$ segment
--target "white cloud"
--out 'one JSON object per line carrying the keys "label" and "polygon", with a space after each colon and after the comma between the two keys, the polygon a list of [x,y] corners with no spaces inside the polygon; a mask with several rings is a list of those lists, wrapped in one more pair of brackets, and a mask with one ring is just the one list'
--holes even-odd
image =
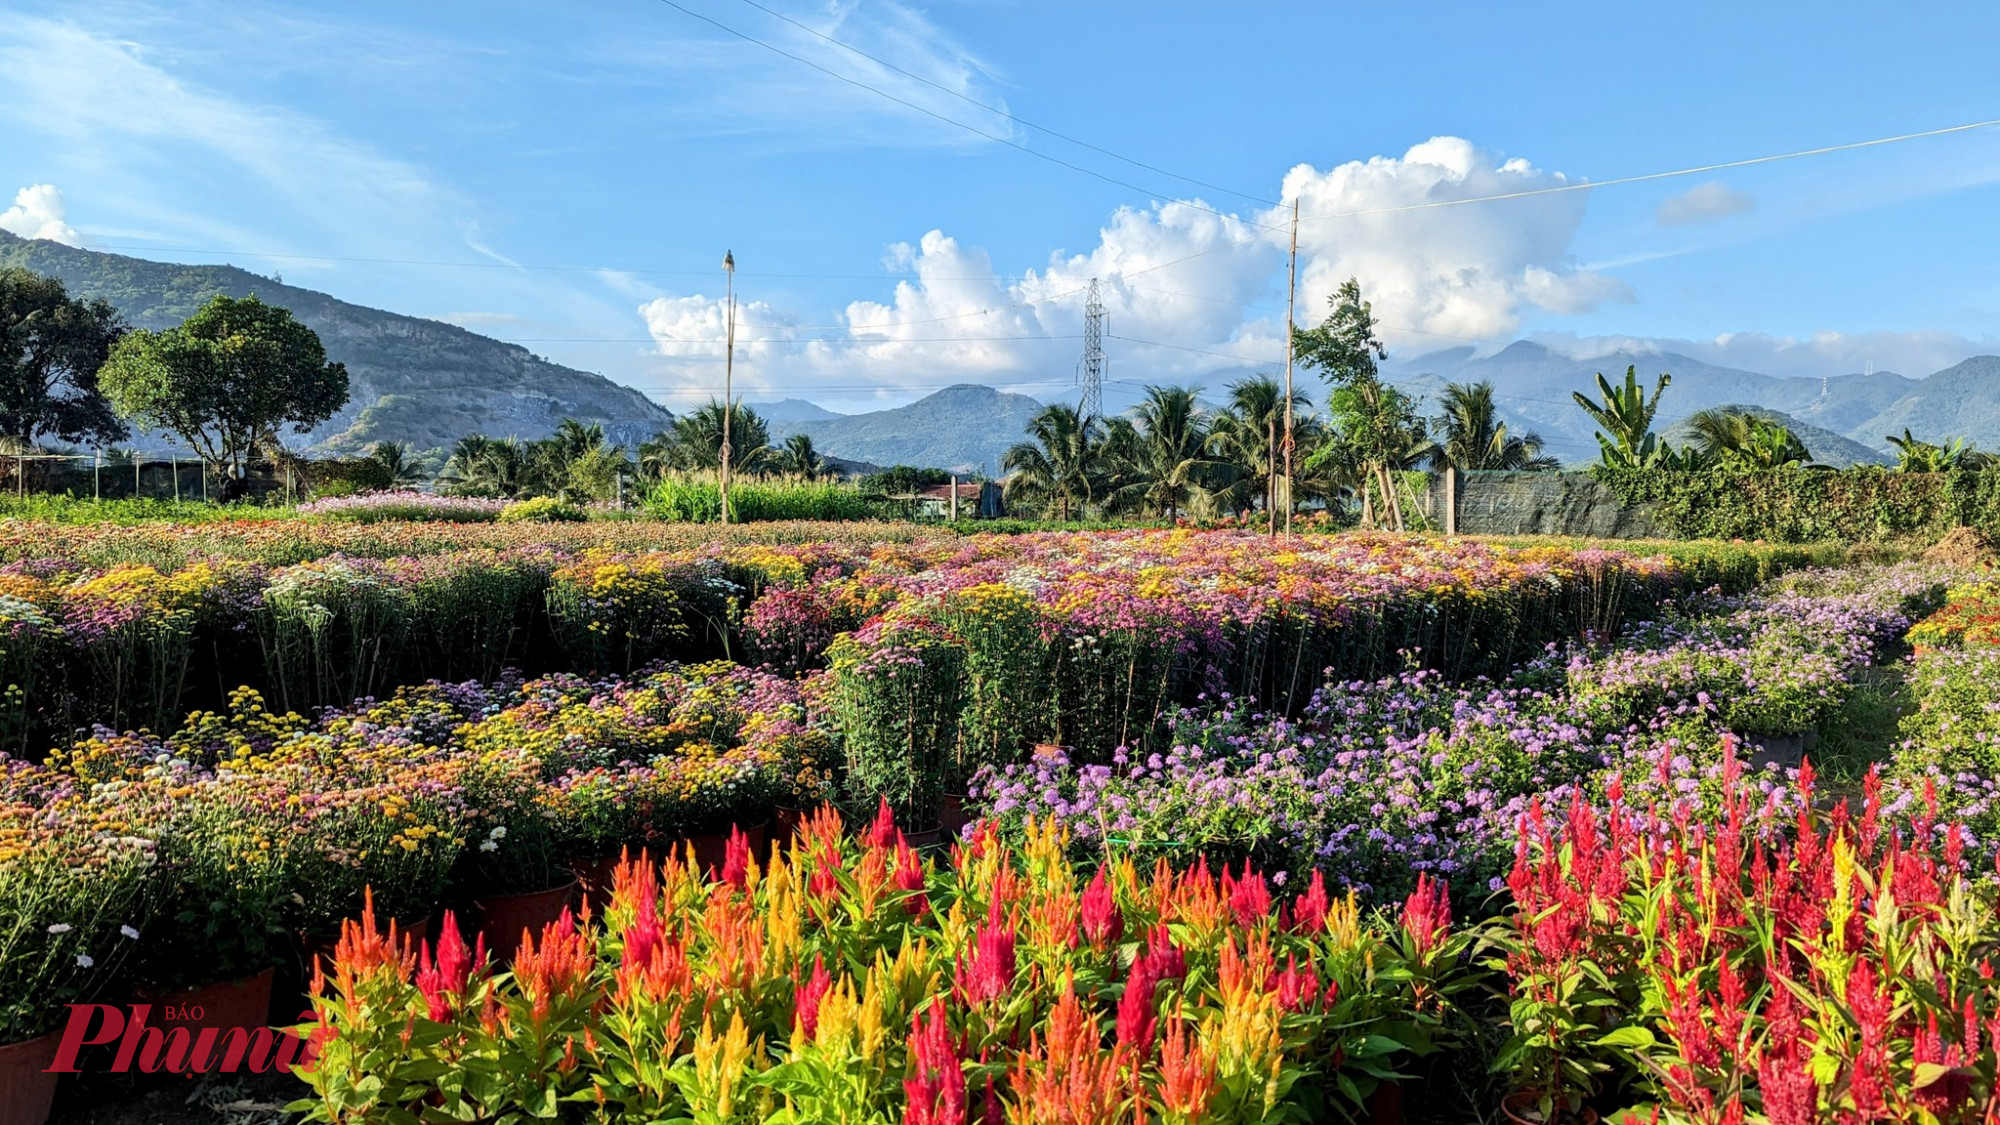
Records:
{"label": "white cloud", "polygon": [[1730,216],[1755,211],[1755,197],[1716,181],[1707,181],[1683,193],[1669,198],[1661,203],[1656,213],[1656,220],[1663,225],[1682,225],[1712,222]]}
{"label": "white cloud", "polygon": [[78,232],[65,222],[66,208],[61,192],[51,184],[36,184],[19,189],[12,206],[0,214],[0,228],[26,239],[46,239],[74,246],[79,244]]}
{"label": "white cloud", "polygon": [[[913,380],[981,379],[1048,396],[1066,394],[1080,342],[1086,288],[1095,277],[1106,309],[1113,377],[1186,380],[1216,371],[1282,367],[1285,255],[1293,196],[1301,200],[1299,322],[1311,323],[1324,316],[1327,298],[1346,277],[1359,277],[1392,347],[1433,349],[1441,336],[1487,338],[1511,334],[1532,314],[1572,315],[1630,295],[1621,282],[1576,266],[1568,251],[1586,204],[1585,192],[1551,194],[1492,203],[1409,209],[1424,204],[1557,186],[1569,181],[1519,160],[1503,160],[1459,138],[1442,137],[1415,146],[1402,156],[1351,162],[1324,171],[1302,164],[1284,176],[1281,207],[1225,215],[1196,199],[1118,209],[1086,252],[1053,254],[1046,265],[1011,276],[996,268],[985,251],[933,229],[913,245],[891,246],[884,266],[911,274],[884,299],[851,301],[831,333],[801,330],[797,316],[783,322],[761,356],[739,332],[739,372],[755,387],[781,371],[788,391],[810,390],[814,379],[910,395],[921,389]],[[679,379],[712,386],[721,335],[719,304],[708,297],[668,297],[642,305],[641,315]],[[705,353],[688,342],[709,341]]]}

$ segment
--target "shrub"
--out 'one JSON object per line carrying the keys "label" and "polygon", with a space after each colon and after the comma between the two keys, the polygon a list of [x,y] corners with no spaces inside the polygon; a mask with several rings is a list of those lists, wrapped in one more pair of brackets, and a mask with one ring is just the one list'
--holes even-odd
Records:
{"label": "shrub", "polygon": [[570,503],[551,497],[538,497],[507,504],[498,514],[498,521],[504,523],[575,523],[586,522],[589,517],[584,510]]}
{"label": "shrub", "polygon": [[964,696],[965,651],[961,643],[926,622],[907,620],[880,620],[838,639],[829,653],[833,687],[830,704],[845,740],[849,799],[863,809],[877,799],[886,800],[900,823],[917,832],[936,829],[947,769],[956,748]]}
{"label": "shrub", "polygon": [[[730,496],[732,521],[746,523],[777,521],[860,521],[878,517],[878,505],[852,486],[829,482],[774,481],[748,478],[731,482]],[[670,477],[656,484],[645,504],[658,519],[681,522],[719,522],[721,514],[720,489],[715,481],[696,478]]]}

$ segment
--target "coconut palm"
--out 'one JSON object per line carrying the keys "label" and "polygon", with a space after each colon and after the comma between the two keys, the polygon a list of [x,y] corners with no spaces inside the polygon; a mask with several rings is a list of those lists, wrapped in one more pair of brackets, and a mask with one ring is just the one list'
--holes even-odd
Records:
{"label": "coconut palm", "polygon": [[778,450],[774,451],[772,463],[777,472],[803,480],[813,480],[825,474],[827,469],[824,459],[817,451],[809,434],[797,433],[789,436]]}
{"label": "coconut palm", "polygon": [[401,442],[383,440],[376,442],[369,455],[382,479],[390,489],[405,489],[415,487],[427,478],[421,465],[410,460],[407,445]]}
{"label": "coconut palm", "polygon": [[[1267,511],[1280,504],[1279,482],[1283,474],[1284,396],[1281,384],[1270,376],[1257,375],[1231,384],[1228,404],[1216,414],[1210,426],[1210,451],[1221,464],[1213,490],[1215,503],[1224,511],[1240,512],[1259,502]],[[1318,426],[1306,411],[1313,405],[1308,395],[1293,393],[1294,472],[1304,463],[1304,430]]]}
{"label": "coconut palm", "polygon": [[1812,460],[1810,451],[1789,429],[1738,408],[1722,407],[1701,410],[1688,418],[1686,424],[1693,436],[1693,449],[1710,463],[1743,469],[1762,470],[1799,466]]}
{"label": "coconut palm", "polygon": [[1615,468],[1650,468],[1661,458],[1662,446],[1651,429],[1662,393],[1671,384],[1671,376],[1665,372],[1658,375],[1650,400],[1636,378],[1636,366],[1629,366],[1622,386],[1614,386],[1600,372],[1595,377],[1603,402],[1594,402],[1581,392],[1573,392],[1573,399],[1592,419],[1599,429],[1597,436],[1604,465]]}
{"label": "coconut palm", "polygon": [[1107,436],[1105,460],[1110,479],[1104,498],[1107,508],[1144,510],[1172,522],[1205,487],[1220,464],[1210,455],[1208,428],[1192,387],[1150,386],[1129,419],[1115,420]]}
{"label": "coconut palm", "polygon": [[522,444],[514,439],[495,439],[476,433],[461,438],[455,445],[440,476],[456,492],[506,497],[520,496],[528,487],[527,458]]}
{"label": "coconut palm", "polygon": [[756,412],[738,402],[726,411],[721,400],[713,400],[676,418],[673,424],[676,469],[704,471],[719,470],[726,412],[733,473],[748,475],[769,471],[773,454],[768,426]]}
{"label": "coconut palm", "polygon": [[1065,403],[1048,405],[1031,418],[1025,432],[1033,440],[1018,442],[1007,450],[1002,460],[1003,471],[1009,474],[1004,485],[1008,507],[1047,510],[1063,521],[1081,517],[1089,506],[1100,483],[1098,420]]}
{"label": "coconut palm", "polygon": [[1561,467],[1558,458],[1542,455],[1543,440],[1533,432],[1516,435],[1498,418],[1492,383],[1485,381],[1471,384],[1448,383],[1441,395],[1442,414],[1437,420],[1439,439],[1433,465],[1467,471],[1518,470],[1551,470]]}

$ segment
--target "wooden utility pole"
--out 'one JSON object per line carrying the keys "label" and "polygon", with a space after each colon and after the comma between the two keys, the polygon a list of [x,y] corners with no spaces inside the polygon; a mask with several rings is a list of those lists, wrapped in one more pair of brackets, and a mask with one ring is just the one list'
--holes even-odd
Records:
{"label": "wooden utility pole", "polygon": [[1285,530],[1288,536],[1293,532],[1293,510],[1292,493],[1294,446],[1293,419],[1293,383],[1294,349],[1293,342],[1296,284],[1296,263],[1299,217],[1299,200],[1295,195],[1288,266],[1288,287],[1283,451],[1284,457],[1284,482]]}
{"label": "wooden utility pole", "polygon": [[733,426],[733,348],[734,326],[733,276],[734,265],[733,252],[726,251],[723,263],[726,279],[726,326],[724,422],[719,452],[720,458],[719,489],[721,505],[721,522],[726,526],[730,521],[729,490],[732,449],[731,444],[731,433]]}

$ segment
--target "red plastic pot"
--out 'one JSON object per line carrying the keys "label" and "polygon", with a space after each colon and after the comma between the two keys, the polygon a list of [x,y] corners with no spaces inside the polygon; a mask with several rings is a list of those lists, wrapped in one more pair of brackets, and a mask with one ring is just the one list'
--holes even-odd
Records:
{"label": "red plastic pot", "polygon": [[50,1116],[59,1075],[45,1072],[53,1062],[60,1039],[60,1032],[53,1032],[36,1039],[0,1046],[0,1125],[44,1125]]}
{"label": "red plastic pot", "polygon": [[275,967],[246,978],[157,993],[142,990],[136,998],[141,1002],[155,1005],[147,1023],[164,1029],[187,1028],[191,1033],[207,1028],[222,1030],[233,1028],[253,1029],[265,1026],[271,1004]]}
{"label": "red plastic pot", "polygon": [[540,891],[519,894],[487,896],[476,901],[474,907],[480,922],[480,932],[485,938],[487,949],[504,961],[510,961],[522,942],[524,933],[539,936],[546,926],[559,920],[578,888],[579,880],[574,876],[561,885]]}
{"label": "red plastic pot", "polygon": [[[684,858],[688,847],[692,845],[697,863],[704,874],[713,877],[719,874],[726,862],[728,842],[732,832],[694,834],[677,842],[673,853]],[[739,827],[747,839],[751,854],[761,863],[767,858],[765,847],[769,834],[770,824],[766,822],[747,828]]]}

